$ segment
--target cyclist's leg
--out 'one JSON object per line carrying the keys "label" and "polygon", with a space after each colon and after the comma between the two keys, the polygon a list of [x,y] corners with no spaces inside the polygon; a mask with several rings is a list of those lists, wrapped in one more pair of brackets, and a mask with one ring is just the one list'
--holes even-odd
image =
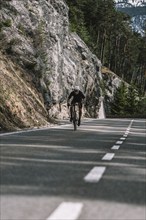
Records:
{"label": "cyclist's leg", "polygon": [[74,104],[73,100],[72,100],[70,108],[70,122],[72,122],[73,118],[72,111],[73,113],[73,104]]}
{"label": "cyclist's leg", "polygon": [[70,122],[72,122],[72,104],[70,107]]}
{"label": "cyclist's leg", "polygon": [[78,126],[80,126],[81,122],[82,110],[82,103],[79,103],[79,115]]}

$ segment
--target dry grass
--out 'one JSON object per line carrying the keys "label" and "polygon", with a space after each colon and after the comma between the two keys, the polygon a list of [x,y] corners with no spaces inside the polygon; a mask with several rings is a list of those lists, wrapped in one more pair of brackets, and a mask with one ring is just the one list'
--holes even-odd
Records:
{"label": "dry grass", "polygon": [[31,76],[21,68],[12,62],[10,58],[0,52],[0,127],[7,130],[15,130],[20,128],[29,127],[39,126],[47,124],[47,117],[45,109],[43,104],[41,95],[38,92],[34,85],[33,85]]}
{"label": "dry grass", "polygon": [[115,73],[111,71],[111,70],[104,66],[102,66],[101,71],[103,74],[113,74]]}

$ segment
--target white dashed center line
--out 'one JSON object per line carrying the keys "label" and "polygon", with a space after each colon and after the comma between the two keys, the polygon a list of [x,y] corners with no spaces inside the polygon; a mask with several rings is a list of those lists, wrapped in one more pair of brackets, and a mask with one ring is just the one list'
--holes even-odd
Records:
{"label": "white dashed center line", "polygon": [[113,153],[107,153],[107,155],[106,153],[102,159],[103,160],[112,160],[115,154]]}
{"label": "white dashed center line", "polygon": [[58,208],[50,215],[51,216],[46,219],[48,220],[76,220],[79,216],[81,212],[83,205],[82,203],[65,202],[64,202],[62,203],[58,206]]}
{"label": "white dashed center line", "polygon": [[120,147],[120,145],[113,145],[111,149],[116,150],[118,150]]}
{"label": "white dashed center line", "polygon": [[123,137],[127,137],[129,135],[125,134],[124,133]]}
{"label": "white dashed center line", "polygon": [[122,144],[124,142],[122,141],[117,141],[116,144]]}
{"label": "white dashed center line", "polygon": [[125,140],[126,138],[125,137],[121,137],[120,140]]}
{"label": "white dashed center line", "polygon": [[95,167],[84,177],[84,181],[86,182],[97,183],[102,177],[102,176],[106,169],[106,167]]}

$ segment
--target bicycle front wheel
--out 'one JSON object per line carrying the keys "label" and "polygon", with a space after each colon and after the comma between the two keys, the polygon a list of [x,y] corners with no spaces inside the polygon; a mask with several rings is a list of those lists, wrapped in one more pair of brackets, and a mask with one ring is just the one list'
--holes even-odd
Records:
{"label": "bicycle front wheel", "polygon": [[76,112],[75,112],[73,117],[73,121],[74,131],[78,130],[77,129],[77,123]]}

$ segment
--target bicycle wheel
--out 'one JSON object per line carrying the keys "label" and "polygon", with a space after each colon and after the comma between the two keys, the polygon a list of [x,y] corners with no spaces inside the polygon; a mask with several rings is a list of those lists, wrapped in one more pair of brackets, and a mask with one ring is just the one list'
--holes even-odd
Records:
{"label": "bicycle wheel", "polygon": [[74,131],[78,130],[77,129],[77,123],[76,112],[74,112],[73,119]]}

